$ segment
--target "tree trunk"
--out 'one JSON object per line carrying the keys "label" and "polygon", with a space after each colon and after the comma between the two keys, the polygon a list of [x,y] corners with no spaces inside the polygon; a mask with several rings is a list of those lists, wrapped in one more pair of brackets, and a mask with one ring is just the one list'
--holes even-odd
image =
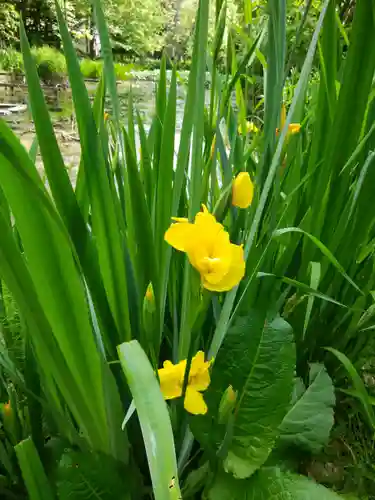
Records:
{"label": "tree trunk", "polygon": [[95,33],[95,24],[94,11],[93,7],[91,7],[90,24],[90,31],[89,50],[89,58],[94,59],[96,55],[95,52],[95,37],[94,39]]}

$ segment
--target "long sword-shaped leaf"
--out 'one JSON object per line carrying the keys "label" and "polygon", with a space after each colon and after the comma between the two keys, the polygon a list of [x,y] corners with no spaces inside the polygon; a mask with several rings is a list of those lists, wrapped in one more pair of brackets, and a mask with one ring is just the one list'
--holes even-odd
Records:
{"label": "long sword-shaped leaf", "polygon": [[80,396],[90,412],[82,422],[94,447],[112,453],[110,435],[113,430],[107,426],[107,413],[104,397],[103,364],[92,329],[84,284],[78,271],[72,247],[64,225],[60,222],[46,193],[39,185],[40,179],[36,173],[29,175],[35,168],[24,149],[4,124],[0,123],[1,164],[0,173],[0,183],[15,219],[30,273],[39,301],[44,311],[52,331],[76,384],[80,391]]}
{"label": "long sword-shaped leaf", "polygon": [[[291,122],[294,112],[304,95],[308,77],[311,69],[315,52],[326,11],[330,0],[326,0],[322,8],[320,16],[303,66],[298,84],[295,92],[290,110],[287,117],[286,122],[280,136],[279,140],[267,177],[265,181],[259,201],[245,246],[245,251],[246,259],[254,244],[255,239],[272,185],[280,160],[289,125]],[[228,327],[228,324],[237,292],[237,286],[227,294],[211,345],[209,355],[214,357],[220,348]]]}
{"label": "long sword-shaped leaf", "polygon": [[177,500],[181,498],[177,475],[177,468],[172,429],[169,414],[153,369],[147,357],[137,341],[132,341],[118,346],[119,358],[132,394],[140,422],[152,480],[155,500]]}
{"label": "long sword-shaped leaf", "polygon": [[49,482],[38,453],[32,440],[29,438],[15,446],[15,449],[21,470],[29,496],[30,500],[54,500],[54,497],[51,486]]}
{"label": "long sword-shaped leaf", "polygon": [[78,128],[81,141],[82,152],[91,205],[92,215],[93,232],[96,239],[101,273],[113,315],[119,332],[122,338],[130,339],[131,335],[127,295],[126,273],[124,260],[122,229],[118,223],[114,201],[106,172],[104,159],[99,137],[87,92],[73,45],[65,21],[57,1],[56,7],[60,31],[63,43],[77,119]]}

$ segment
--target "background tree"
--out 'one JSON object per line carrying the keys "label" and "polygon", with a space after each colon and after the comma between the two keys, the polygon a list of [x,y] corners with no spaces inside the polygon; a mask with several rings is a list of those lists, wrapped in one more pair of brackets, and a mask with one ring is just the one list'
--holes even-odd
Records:
{"label": "background tree", "polygon": [[15,6],[8,2],[0,3],[0,48],[4,48],[7,46],[12,46],[16,44],[18,39],[18,28],[19,16]]}

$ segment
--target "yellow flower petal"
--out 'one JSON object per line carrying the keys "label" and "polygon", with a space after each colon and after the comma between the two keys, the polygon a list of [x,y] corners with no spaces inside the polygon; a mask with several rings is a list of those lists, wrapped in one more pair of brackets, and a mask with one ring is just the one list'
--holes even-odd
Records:
{"label": "yellow flower petal", "polygon": [[[229,235],[221,224],[217,222],[215,217],[209,213],[207,207],[203,205],[202,211],[197,214],[193,223],[189,223],[187,219],[183,218],[172,224],[164,235],[165,241],[178,250],[186,252],[190,262],[201,275],[203,286],[209,290],[220,291],[225,291],[235,286],[244,274],[244,262],[240,263],[239,258],[243,253],[242,249],[234,250],[236,246],[230,243]],[[253,186],[250,177],[244,172],[233,183],[240,182],[241,188],[245,187],[247,191],[246,197],[252,196]]]}
{"label": "yellow flower petal", "polygon": [[198,351],[198,353],[193,357],[189,374],[188,387],[189,387],[198,391],[203,391],[207,389],[210,383],[210,375],[209,370],[211,363],[210,361],[205,361],[205,355],[203,351]]}
{"label": "yellow flower petal", "polygon": [[160,383],[160,388],[163,395],[165,399],[172,399],[182,396],[182,391],[183,379],[186,368],[186,359],[174,366],[170,361],[165,361],[163,364],[163,368],[159,369],[158,372]]}
{"label": "yellow flower petal", "polygon": [[300,132],[301,126],[299,123],[291,123],[288,128],[288,133],[292,135],[296,134]]}
{"label": "yellow flower petal", "polygon": [[220,224],[215,226],[207,226],[201,227],[197,226],[197,230],[190,242],[187,250],[189,259],[191,263],[200,273],[206,279],[212,283],[219,282],[228,271],[231,263],[231,256],[229,235]]}
{"label": "yellow flower petal", "polygon": [[239,124],[238,129],[238,133],[241,135],[248,134],[252,132],[257,133],[259,130],[257,126],[251,121],[246,121],[245,124],[245,130],[243,130],[244,128],[241,123]]}
{"label": "yellow flower petal", "polygon": [[206,206],[202,204],[202,207],[203,211],[197,213],[195,217],[195,224],[199,225],[201,227],[210,227],[217,230],[223,227],[220,223],[217,222],[215,217],[211,214],[208,211]]}
{"label": "yellow flower petal", "polygon": [[197,353],[192,359],[191,367],[190,369],[190,373],[197,373],[206,365],[205,358],[205,353],[201,350],[197,352]]}
{"label": "yellow flower petal", "polygon": [[189,222],[188,218],[178,217],[172,217],[171,219],[176,222],[187,223]]}
{"label": "yellow flower petal", "polygon": [[240,172],[237,176],[233,182],[232,193],[232,204],[240,208],[248,208],[252,202],[254,191],[254,187],[249,174],[246,172]]}
{"label": "yellow flower petal", "polygon": [[207,413],[207,406],[205,402],[202,394],[196,390],[188,386],[186,392],[185,396],[184,405],[185,409],[190,413],[197,415],[199,414],[203,414]]}
{"label": "yellow flower petal", "polygon": [[203,279],[203,287],[211,291],[215,291],[220,292],[227,291],[231,289],[239,283],[245,274],[245,266],[244,255],[242,246],[231,244],[232,256],[231,265],[228,272],[221,281],[215,284],[211,283],[205,279]]}
{"label": "yellow flower petal", "polygon": [[172,224],[166,232],[164,238],[166,242],[176,249],[180,251],[186,251],[186,247],[193,235],[195,229],[194,224],[187,222],[177,222]]}

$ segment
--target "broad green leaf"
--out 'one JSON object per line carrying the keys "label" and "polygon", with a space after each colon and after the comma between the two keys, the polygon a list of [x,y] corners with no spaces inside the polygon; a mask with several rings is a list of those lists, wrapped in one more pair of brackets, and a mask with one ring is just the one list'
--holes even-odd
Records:
{"label": "broad green leaf", "polygon": [[334,422],[334,416],[333,407],[335,403],[334,385],[323,364],[312,364],[310,368],[309,386],[306,389],[301,379],[297,379],[291,407],[285,416],[279,428],[280,432],[280,437],[279,442],[283,445],[295,445],[309,451],[315,453],[319,452],[328,441],[331,429]]}
{"label": "broad green leaf", "polygon": [[247,480],[236,480],[228,474],[219,474],[208,493],[208,500],[317,500],[339,500],[341,497],[332,491],[303,476],[283,471],[275,467],[266,467],[259,470],[254,476]]}
{"label": "broad green leaf", "polygon": [[52,492],[52,489],[45,472],[39,456],[34,444],[30,437],[15,446],[15,449],[19,464],[30,500],[54,500],[54,496]]}
{"label": "broad green leaf", "polygon": [[132,394],[140,423],[152,481],[155,500],[178,500],[181,496],[178,483],[176,459],[172,429],[168,410],[152,367],[146,355],[137,341],[132,341],[118,346],[119,358]]}
{"label": "broad green leaf", "polygon": [[61,500],[87,500],[91,499],[106,500],[126,500],[130,498],[130,492],[129,481],[124,480],[124,475],[120,473],[119,464],[112,458],[102,454],[98,455],[88,452],[67,451],[63,455],[60,460],[56,474],[56,481],[58,497]]}
{"label": "broad green leaf", "polygon": [[[278,428],[288,410],[292,396],[295,358],[292,329],[283,319],[277,318],[268,324],[260,313],[253,312],[247,316],[238,318],[228,332],[222,347],[214,364],[211,384],[204,396],[208,406],[208,412],[205,416],[191,418],[192,431],[205,449],[215,453],[218,447],[223,455],[225,469],[240,478],[248,477],[266,461],[278,436]],[[237,394],[236,401],[228,423],[231,439],[229,439],[225,423],[219,423],[218,412],[222,395],[230,384]]]}

